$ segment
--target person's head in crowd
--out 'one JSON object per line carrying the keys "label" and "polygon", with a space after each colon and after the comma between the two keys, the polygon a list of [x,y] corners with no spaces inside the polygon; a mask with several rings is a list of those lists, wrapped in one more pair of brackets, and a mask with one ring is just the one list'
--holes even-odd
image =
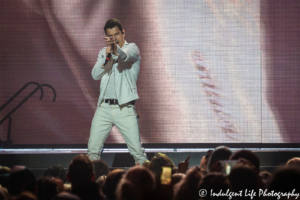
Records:
{"label": "person's head in crowd", "polygon": [[142,162],[142,166],[148,168],[149,169],[151,162],[148,160],[146,160],[143,164]]}
{"label": "person's head in crowd", "polygon": [[9,200],[9,197],[7,189],[5,188],[0,185],[0,200]]}
{"label": "person's head in crowd", "polygon": [[202,157],[199,167],[204,171],[207,171],[208,162],[213,151],[214,150],[208,150],[205,156]]}
{"label": "person's head in crowd", "polygon": [[155,177],[160,177],[161,172],[162,168],[162,166],[169,166],[173,168],[175,168],[175,166],[171,159],[167,156],[165,154],[159,153],[151,159],[151,164],[150,162],[149,168],[155,175]]}
{"label": "person's head in crowd", "polygon": [[299,157],[295,157],[291,159],[287,161],[287,162],[286,166],[291,167],[296,167],[300,169],[300,158]]}
{"label": "person's head in crowd", "polygon": [[43,177],[47,177],[51,178],[52,177],[51,173],[52,175],[52,167],[49,168],[45,170],[47,171],[44,172]]}
{"label": "person's head in crowd", "polygon": [[172,183],[171,181],[172,186],[173,186],[178,183],[185,178],[186,174],[180,173],[176,173],[172,175]]}
{"label": "person's head in crowd", "polygon": [[102,191],[104,195],[105,195],[107,199],[112,200],[116,200],[116,192],[117,186],[125,172],[124,170],[120,169],[116,169],[109,173],[107,177],[103,186],[102,187]]}
{"label": "person's head in crowd", "polygon": [[231,187],[230,182],[227,176],[223,174],[214,172],[213,173],[207,174],[203,179],[200,184],[199,188],[199,192],[201,189],[202,191],[206,190],[207,191],[207,195],[201,198],[203,199],[207,199],[207,200],[211,199],[224,200],[228,200],[228,196],[212,196],[210,191],[212,190],[214,193],[218,193],[222,190],[225,194],[227,190],[231,191]]}
{"label": "person's head in crowd", "polygon": [[175,165],[171,159],[165,154],[161,153],[157,153],[156,156],[157,157],[163,157],[167,160],[169,164],[175,166]]}
{"label": "person's head in crowd", "polygon": [[177,194],[181,185],[180,183],[181,183],[186,176],[186,174],[180,173],[176,173],[172,175],[171,185],[173,189],[173,194],[174,198],[176,193]]}
{"label": "person's head in crowd", "polygon": [[200,198],[199,197],[199,184],[203,178],[199,167],[193,167],[187,171],[186,176],[176,185],[175,185],[174,189],[175,200],[187,199],[191,200]]}
{"label": "person's head in crowd", "polygon": [[116,191],[117,197],[118,200],[150,200],[154,199],[155,187],[155,179],[153,173],[148,169],[144,167],[139,166],[135,166],[125,172],[124,176],[122,178],[119,183]]}
{"label": "person's head in crowd", "polygon": [[230,156],[230,160],[239,160],[241,158],[245,159],[252,163],[256,169],[259,174],[260,168],[260,160],[258,156],[253,152],[248,150],[240,150],[236,152]]}
{"label": "person's head in crowd", "polygon": [[65,191],[65,186],[68,184],[64,184],[62,180],[58,178],[53,178],[52,176],[51,180],[52,180],[56,183],[58,191],[58,193]]}
{"label": "person's head in crowd", "polygon": [[76,195],[66,192],[62,192],[60,193],[56,196],[52,199],[54,200],[80,200],[80,198]]}
{"label": "person's head in crowd", "polygon": [[14,200],[38,200],[38,199],[33,193],[29,192],[23,192],[17,196],[11,199]]}
{"label": "person's head in crowd", "polygon": [[[255,191],[258,195],[259,190],[259,183],[258,178],[253,168],[246,164],[242,163],[237,163],[232,169],[229,175],[229,178],[232,188],[233,191],[238,193],[239,191],[243,191],[243,194],[246,190],[251,191]],[[252,196],[248,196],[236,197],[236,199],[255,199],[253,200],[260,198],[257,195],[253,197]]]}
{"label": "person's head in crowd", "polygon": [[4,186],[2,187],[7,187],[8,185],[8,181],[10,170],[10,168],[4,166],[0,166],[0,185]]}
{"label": "person's head in crowd", "polygon": [[98,187],[97,183],[93,182],[88,182],[84,184],[81,184],[80,187],[77,187],[73,190],[72,191],[73,194],[77,195],[80,199],[85,200],[100,200],[105,199],[101,196],[99,187]]}
{"label": "person's head in crowd", "polygon": [[7,167],[3,166],[0,166],[0,175],[5,174],[9,174],[9,173],[11,169]]}
{"label": "person's head in crowd", "polygon": [[96,180],[100,177],[104,175],[107,176],[109,172],[109,168],[107,164],[102,160],[94,160],[92,161],[94,164],[95,180]]}
{"label": "person's head in crowd", "polygon": [[261,180],[264,185],[264,189],[265,187],[266,189],[269,184],[272,177],[272,174],[271,173],[267,171],[262,171],[264,172],[260,172],[259,176]]}
{"label": "person's head in crowd", "polygon": [[[296,193],[300,194],[300,169],[293,167],[284,167],[278,169],[274,172],[270,183],[269,190],[270,191],[274,191],[274,193],[288,193],[288,192],[296,194]],[[270,197],[270,200],[277,200],[277,195],[276,197],[275,195]],[[293,196],[289,198],[290,200],[295,198],[297,197]],[[280,199],[287,199],[287,197],[283,197]]]}
{"label": "person's head in crowd", "polygon": [[14,169],[12,173],[9,175],[8,182],[8,188],[7,186],[8,191],[11,196],[15,196],[21,194],[21,192],[25,192],[26,191],[30,192],[34,194],[36,186],[36,179],[33,173],[33,172],[26,168],[20,167],[15,168],[17,169],[11,168]]}
{"label": "person's head in crowd", "polygon": [[65,169],[61,166],[59,165],[56,165],[52,166],[53,167],[47,169],[44,174],[44,177],[52,177],[57,178],[63,181],[63,183],[66,183],[67,180],[66,175]]}
{"label": "person's head in crowd", "polygon": [[208,163],[207,170],[209,172],[219,172],[221,169],[219,165],[219,161],[224,160],[229,160],[229,158],[232,154],[232,152],[228,147],[224,146],[219,146],[214,150],[210,156]]}
{"label": "person's head in crowd", "polygon": [[88,155],[78,155],[70,162],[68,170],[67,177],[68,180],[71,184],[72,185],[72,189],[77,186],[80,185],[91,182],[94,182],[95,180],[94,167],[93,162],[89,159]]}
{"label": "person's head in crowd", "polygon": [[100,188],[102,188],[106,180],[107,176],[105,175],[103,175],[99,177],[95,182],[98,186]]}
{"label": "person's head in crowd", "polygon": [[58,187],[54,180],[51,179],[47,177],[44,177],[37,180],[37,190],[36,195],[39,200],[52,200],[58,193]]}

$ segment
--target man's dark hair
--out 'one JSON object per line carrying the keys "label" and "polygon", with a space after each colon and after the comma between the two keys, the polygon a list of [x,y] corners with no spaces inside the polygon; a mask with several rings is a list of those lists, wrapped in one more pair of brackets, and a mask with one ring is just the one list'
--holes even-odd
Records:
{"label": "man's dark hair", "polygon": [[105,34],[107,34],[106,31],[106,29],[109,29],[107,28],[111,29],[117,26],[122,33],[123,33],[123,29],[121,24],[120,21],[114,18],[110,19],[106,22],[106,23],[104,27]]}
{"label": "man's dark hair", "polygon": [[91,182],[91,179],[94,173],[94,167],[93,163],[89,158],[87,155],[78,155],[72,160],[69,166],[68,173],[72,186],[81,184]]}

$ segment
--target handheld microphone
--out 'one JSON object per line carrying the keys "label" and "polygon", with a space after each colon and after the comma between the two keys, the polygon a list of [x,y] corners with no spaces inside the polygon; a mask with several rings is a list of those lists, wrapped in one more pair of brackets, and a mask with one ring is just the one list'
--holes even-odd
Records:
{"label": "handheld microphone", "polygon": [[108,54],[105,60],[104,66],[107,64],[111,57],[111,53],[108,53]]}

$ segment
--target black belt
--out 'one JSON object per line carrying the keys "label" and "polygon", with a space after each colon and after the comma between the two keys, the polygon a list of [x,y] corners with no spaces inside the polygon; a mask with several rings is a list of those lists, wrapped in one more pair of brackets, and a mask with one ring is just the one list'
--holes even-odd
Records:
{"label": "black belt", "polygon": [[103,102],[108,103],[110,105],[118,105],[118,100],[116,99],[104,99]]}
{"label": "black belt", "polygon": [[[116,99],[104,99],[102,102],[108,103],[110,105],[119,105],[118,102],[118,100]],[[130,102],[127,103],[133,105],[135,104],[135,101],[132,101]]]}

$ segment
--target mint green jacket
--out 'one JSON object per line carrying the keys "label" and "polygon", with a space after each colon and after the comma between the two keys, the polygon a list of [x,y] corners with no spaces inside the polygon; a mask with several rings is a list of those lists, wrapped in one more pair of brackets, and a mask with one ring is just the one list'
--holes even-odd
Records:
{"label": "mint green jacket", "polygon": [[101,49],[98,55],[97,61],[92,71],[92,76],[94,80],[101,80],[100,87],[100,95],[98,101],[98,106],[102,102],[109,80],[112,70],[115,70],[115,82],[116,94],[119,105],[121,105],[140,98],[137,93],[137,88],[136,84],[138,77],[140,66],[141,58],[139,50],[136,44],[132,43],[127,43],[126,40],[124,45],[121,49],[117,44],[117,52],[118,56],[112,55],[112,57],[105,67],[103,66],[106,58],[106,47]]}

